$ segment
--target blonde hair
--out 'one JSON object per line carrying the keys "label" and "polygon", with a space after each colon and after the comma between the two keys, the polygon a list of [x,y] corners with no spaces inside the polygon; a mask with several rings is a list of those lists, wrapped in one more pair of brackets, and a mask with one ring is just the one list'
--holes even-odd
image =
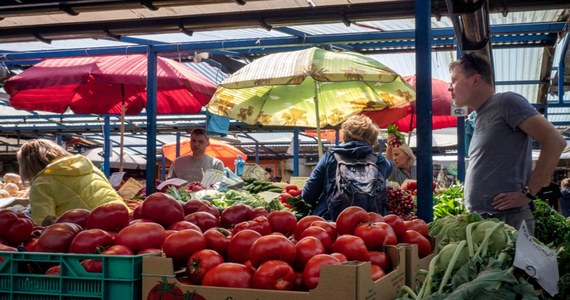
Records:
{"label": "blonde hair", "polygon": [[561,182],[561,187],[565,189],[566,189],[570,188],[570,178],[564,178]]}
{"label": "blonde hair", "polygon": [[408,156],[410,161],[413,163],[411,164],[415,163],[416,159],[416,157],[410,147],[406,144],[402,144],[398,147],[393,149],[392,151],[396,151],[400,150]]}
{"label": "blonde hair", "polygon": [[341,127],[343,131],[343,138],[345,142],[358,141],[365,142],[372,146],[376,145],[378,140],[379,128],[370,118],[364,115],[354,115],[348,119],[343,123]]}
{"label": "blonde hair", "polygon": [[73,155],[54,142],[44,139],[34,139],[28,141],[23,144],[17,153],[17,159],[19,166],[21,179],[26,182],[31,182],[37,174],[41,171],[48,165],[55,160],[64,157]]}

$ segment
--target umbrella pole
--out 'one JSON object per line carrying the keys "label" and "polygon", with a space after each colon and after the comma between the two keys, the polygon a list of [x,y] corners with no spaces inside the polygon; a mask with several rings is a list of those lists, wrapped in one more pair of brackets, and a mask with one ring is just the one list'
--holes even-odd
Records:
{"label": "umbrella pole", "polygon": [[[316,93],[314,99],[315,103],[316,121],[317,134],[318,154],[319,159],[322,157],[323,153],[321,137],[321,132],[320,123],[319,110],[318,99],[316,95]],[[315,84],[315,88],[316,90],[316,86]]]}
{"label": "umbrella pole", "polygon": [[125,103],[125,99],[124,85],[121,85],[122,100],[121,107],[121,114],[120,135],[120,143],[119,164],[119,172],[123,172],[124,166],[124,161],[123,157],[124,151],[124,125],[126,109]]}

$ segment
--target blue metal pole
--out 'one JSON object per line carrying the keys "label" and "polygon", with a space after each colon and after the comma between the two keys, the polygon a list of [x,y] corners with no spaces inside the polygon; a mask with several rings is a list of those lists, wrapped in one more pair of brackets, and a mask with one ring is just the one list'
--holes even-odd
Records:
{"label": "blue metal pole", "polygon": [[417,130],[417,172],[418,182],[417,205],[418,208],[417,213],[418,217],[428,222],[433,221],[433,193],[432,189],[433,177],[432,142],[432,109],[431,104],[432,90],[431,83],[432,79],[431,60],[431,1],[420,0],[416,0],[415,21],[416,57],[416,75],[417,79],[416,86]]}
{"label": "blue metal pole", "polygon": [[293,138],[293,176],[299,176],[299,129],[298,127],[294,127]]}
{"label": "blue metal pole", "polygon": [[147,108],[146,106],[147,114],[147,150],[146,191],[147,195],[154,193],[156,189],[156,185],[155,181],[156,177],[156,123],[157,97],[157,56],[153,46],[148,46],[147,57],[148,55],[147,76]]}
{"label": "blue metal pole", "polygon": [[104,117],[104,154],[103,171],[106,177],[110,177],[110,167],[111,147],[111,140],[110,133],[111,135],[110,124],[110,116],[106,115]]}
{"label": "blue metal pole", "polygon": [[180,157],[180,150],[181,136],[180,132],[176,132],[176,158]]}
{"label": "blue metal pole", "polygon": [[161,159],[161,170],[160,179],[164,181],[166,178],[166,158],[163,153]]}
{"label": "blue metal pole", "polygon": [[335,130],[335,145],[339,145],[340,143],[340,131],[337,127]]}
{"label": "blue metal pole", "polygon": [[260,145],[258,141],[255,141],[255,147],[256,151],[255,158],[255,163],[258,164],[259,164],[260,160],[259,155],[259,149]]}
{"label": "blue metal pole", "polygon": [[[457,147],[457,178],[462,184],[465,180],[465,174],[466,170],[465,163],[465,143],[466,145],[465,138],[465,117],[458,117],[457,124],[457,142],[458,140]],[[456,52],[458,58],[461,54],[461,50],[458,46]]]}
{"label": "blue metal pole", "polygon": [[559,104],[563,104],[564,102],[564,83],[565,65],[564,61],[568,50],[568,47],[570,43],[570,33],[567,33],[566,36],[565,45],[563,45],[562,52],[560,56],[560,60],[558,66],[558,88]]}

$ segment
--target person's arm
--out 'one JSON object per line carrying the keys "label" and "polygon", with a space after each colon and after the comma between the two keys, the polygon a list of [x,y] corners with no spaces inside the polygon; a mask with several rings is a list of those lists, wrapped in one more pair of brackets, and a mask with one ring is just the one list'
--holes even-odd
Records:
{"label": "person's arm", "polygon": [[392,141],[396,139],[396,138],[395,134],[392,133],[388,135],[387,140],[387,146],[385,156],[387,160],[393,161],[393,148],[391,140]]}
{"label": "person's arm", "polygon": [[41,225],[46,217],[56,217],[56,210],[55,201],[50,191],[51,186],[50,182],[43,183],[41,178],[37,178],[31,186],[30,191],[29,199],[31,210],[33,220],[36,225]]}
{"label": "person's arm", "polygon": [[535,167],[527,183],[530,192],[534,195],[540,190],[543,185],[549,182],[553,172],[559,161],[560,155],[566,146],[566,142],[564,138],[556,128],[541,115],[535,115],[526,119],[520,123],[519,128],[522,130],[535,140],[541,145],[541,149],[539,157]]}
{"label": "person's arm", "polygon": [[[566,146],[566,142],[564,138],[552,124],[545,119],[542,115],[536,114],[522,121],[518,126],[521,130],[541,144],[541,151],[535,167],[531,174],[530,178],[526,184],[532,195],[536,195],[541,189],[544,184],[550,181],[551,175],[559,161],[560,155]],[[492,206],[499,210],[503,210],[525,206],[532,201],[520,191],[511,191],[513,192],[500,193],[493,199]]]}

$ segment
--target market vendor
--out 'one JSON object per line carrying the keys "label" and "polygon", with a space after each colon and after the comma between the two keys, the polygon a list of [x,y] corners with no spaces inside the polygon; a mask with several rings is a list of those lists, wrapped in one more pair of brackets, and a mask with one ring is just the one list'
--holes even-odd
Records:
{"label": "market vendor", "polygon": [[403,143],[396,147],[392,146],[395,144],[392,141],[397,138],[394,134],[389,134],[388,139],[386,151],[386,158],[393,163],[392,171],[387,180],[397,182],[401,185],[405,180],[410,179],[417,180],[416,158],[412,150],[407,144]]}
{"label": "market vendor", "polygon": [[169,169],[168,178],[178,178],[186,180],[190,182],[202,181],[204,172],[209,169],[214,169],[222,171],[224,170],[224,165],[222,161],[206,154],[206,149],[210,143],[209,138],[204,129],[197,128],[192,131],[190,138],[190,143],[192,154],[178,157],[174,161]]}
{"label": "market vendor", "polygon": [[31,183],[29,198],[32,216],[35,223],[39,225],[48,220],[56,218],[69,210],[77,208],[93,209],[100,205],[113,202],[125,204],[122,199],[111,185],[103,173],[85,156],[71,154],[52,141],[44,139],[33,139],[24,143],[16,154],[22,181]]}

